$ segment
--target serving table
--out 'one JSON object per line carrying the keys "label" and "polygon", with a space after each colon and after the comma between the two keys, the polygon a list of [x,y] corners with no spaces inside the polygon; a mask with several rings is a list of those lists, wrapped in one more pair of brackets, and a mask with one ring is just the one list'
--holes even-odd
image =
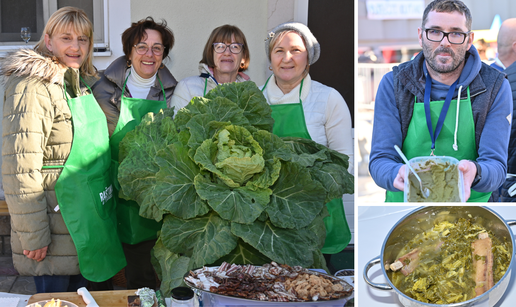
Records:
{"label": "serving table", "polygon": [[[131,295],[135,295],[135,290],[115,290],[113,291],[90,291],[92,296],[100,307],[127,307],[127,297]],[[44,300],[49,300],[53,298],[57,299],[66,300],[76,304],[80,307],[86,307],[86,303],[83,301],[82,297],[75,292],[62,292],[58,293],[40,293],[32,295],[27,303],[29,304]]]}

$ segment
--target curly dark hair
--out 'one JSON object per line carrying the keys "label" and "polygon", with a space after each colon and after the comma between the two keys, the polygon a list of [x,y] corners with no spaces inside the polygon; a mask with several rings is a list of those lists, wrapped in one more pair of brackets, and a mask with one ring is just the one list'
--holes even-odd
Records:
{"label": "curly dark hair", "polygon": [[146,35],[145,30],[149,29],[154,30],[160,33],[164,48],[163,58],[167,57],[174,44],[175,39],[173,33],[170,28],[168,28],[165,19],[158,23],[155,22],[153,18],[150,16],[137,22],[132,23],[130,27],[123,32],[122,37],[123,51],[127,60],[128,60],[132,50],[133,46],[145,39]]}

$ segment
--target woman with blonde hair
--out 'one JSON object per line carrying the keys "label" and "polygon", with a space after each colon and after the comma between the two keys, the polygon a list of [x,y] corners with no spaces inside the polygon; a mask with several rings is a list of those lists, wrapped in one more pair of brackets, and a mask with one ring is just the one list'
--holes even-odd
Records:
{"label": "woman with blonde hair", "polygon": [[91,93],[90,87],[97,81],[96,70],[92,63],[93,45],[93,34],[92,25],[83,10],[72,7],[64,7],[55,12],[47,22],[40,40],[33,49],[21,49],[6,56],[0,64],[5,81],[3,116],[2,177],[6,200],[11,217],[11,239],[14,265],[20,275],[34,276],[37,292],[60,292],[75,291],[87,283],[86,279],[94,281],[103,281],[113,276],[126,264],[121,244],[116,233],[116,222],[110,174],[110,155],[107,124],[104,114]]}
{"label": "woman with blonde hair", "polygon": [[[262,91],[272,109],[272,116],[275,121],[273,129],[273,133],[281,137],[299,137],[309,139],[348,156],[349,160],[348,171],[353,175],[353,146],[351,117],[348,106],[341,95],[334,89],[311,79],[309,69],[318,59],[320,55],[320,46],[317,40],[308,27],[298,22],[287,22],[279,25],[269,32],[265,41],[265,50],[270,64],[269,68],[273,73],[262,87]],[[325,245],[321,251],[325,254],[335,254],[343,250],[348,244],[351,238],[350,230],[346,220],[342,199],[338,198],[326,204],[331,216],[324,218],[327,233]]]}

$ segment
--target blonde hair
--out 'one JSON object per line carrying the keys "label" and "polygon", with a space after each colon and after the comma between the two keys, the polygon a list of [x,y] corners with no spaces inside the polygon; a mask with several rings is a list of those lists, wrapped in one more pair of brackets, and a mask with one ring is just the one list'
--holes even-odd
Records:
{"label": "blonde hair", "polygon": [[94,76],[97,74],[97,70],[93,65],[93,27],[85,12],[81,9],[68,6],[60,9],[53,13],[46,24],[39,42],[35,45],[34,50],[44,56],[51,57],[54,55],[46,46],[45,41],[45,33],[51,38],[55,34],[66,32],[69,28],[79,35],[86,35],[89,39],[90,44],[87,56],[80,68],[81,75],[90,76]]}

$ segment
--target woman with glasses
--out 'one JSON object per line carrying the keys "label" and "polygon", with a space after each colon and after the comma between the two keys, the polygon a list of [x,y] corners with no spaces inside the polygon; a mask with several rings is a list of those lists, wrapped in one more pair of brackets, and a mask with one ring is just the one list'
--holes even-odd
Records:
{"label": "woman with glasses", "polygon": [[250,60],[250,54],[246,39],[243,33],[238,27],[230,25],[224,25],[214,29],[211,34],[205,46],[202,58],[200,62],[199,69],[200,75],[186,78],[179,82],[172,98],[170,106],[175,108],[175,114],[181,108],[187,105],[194,96],[205,96],[208,92],[219,84],[234,82],[242,82],[250,79],[244,72],[248,68]]}
{"label": "woman with glasses", "polygon": [[[163,59],[167,57],[174,44],[174,37],[172,31],[167,27],[166,22],[156,23],[151,16],[134,23],[122,33],[123,50],[125,55],[117,59],[101,74],[101,78],[92,89],[97,100],[106,115],[109,131],[114,183],[115,190],[113,194],[117,198],[118,233],[122,242],[127,262],[125,273],[128,289],[135,289],[145,287],[156,289],[155,275],[151,261],[150,252],[154,245],[157,237],[157,231],[161,229],[161,223],[139,216],[139,205],[135,202],[118,198],[119,183],[116,179],[119,162],[119,143],[129,131],[133,130],[141,121],[141,117],[149,112],[157,112],[166,107],[172,96],[177,81],[163,63]],[[91,286],[95,290],[109,290],[113,288],[111,279],[104,283],[97,283]]]}
{"label": "woman with glasses", "polygon": [[[273,73],[268,79],[262,89],[264,95],[272,109],[272,116],[275,121],[273,129],[273,133],[281,137],[300,137],[312,140],[350,157],[348,171],[353,174],[353,144],[351,118],[348,107],[342,96],[334,89],[311,79],[309,72],[310,65],[314,64],[318,59],[320,54],[320,45],[307,26],[293,21],[276,26],[268,35],[265,41],[265,50]],[[333,254],[342,251],[347,245],[352,237],[345,218],[342,199],[336,199],[327,204],[331,216],[325,219],[327,234],[325,246],[321,251],[325,254]]]}

